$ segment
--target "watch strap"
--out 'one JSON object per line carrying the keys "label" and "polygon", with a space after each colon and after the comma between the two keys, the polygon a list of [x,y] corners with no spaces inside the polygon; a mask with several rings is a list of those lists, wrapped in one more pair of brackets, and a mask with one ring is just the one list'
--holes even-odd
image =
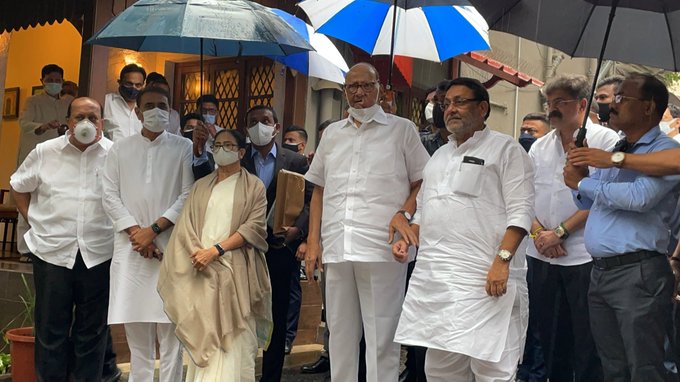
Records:
{"label": "watch strap", "polygon": [[158,224],[154,222],[155,223],[152,223],[150,227],[153,231],[155,233],[158,235],[158,234],[162,233],[162,230]]}
{"label": "watch strap", "polygon": [[218,243],[213,246],[218,250],[218,253],[220,257],[224,255],[226,252],[222,246]]}
{"label": "watch strap", "polygon": [[412,219],[412,215],[407,211],[402,209],[402,210],[397,211],[397,213],[402,215],[410,222]]}

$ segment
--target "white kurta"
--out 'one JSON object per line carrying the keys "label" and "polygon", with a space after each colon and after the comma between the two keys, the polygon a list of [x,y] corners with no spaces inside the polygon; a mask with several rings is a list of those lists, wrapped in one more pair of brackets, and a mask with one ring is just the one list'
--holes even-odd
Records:
{"label": "white kurta", "polygon": [[528,318],[528,300],[525,277],[525,257],[518,253],[511,263],[507,293],[500,298],[487,296],[485,289],[486,278],[507,227],[514,226],[529,230],[533,216],[533,169],[529,158],[521,146],[509,136],[492,131],[487,127],[458,147],[454,140],[441,147],[428,163],[423,172],[423,184],[418,196],[415,223],[420,225],[420,246],[416,266],[411,278],[395,338],[396,342],[463,354],[482,360],[498,362],[505,347],[513,305],[518,298],[521,305],[519,313],[526,328]]}
{"label": "white kurta", "polygon": [[[192,164],[192,145],[188,139],[165,132],[152,141],[140,134],[124,138],[114,144],[107,159],[104,174],[104,206],[114,225],[114,253],[112,261],[109,311],[108,320],[110,324],[136,322],[171,323],[163,309],[162,301],[156,289],[161,263],[156,259],[146,259],[133,250],[125,229],[132,226],[148,227],[160,217],[164,217],[174,223],[179,215],[193,183]],[[168,229],[156,238],[155,245],[164,251],[172,230]]]}
{"label": "white kurta", "polygon": [[124,98],[118,93],[110,93],[105,96],[104,113],[104,130],[114,142],[129,136],[140,133],[142,127],[142,123],[136,115],[134,108],[130,108]]}
{"label": "white kurta", "polygon": [[70,95],[63,96],[56,98],[44,93],[38,95],[32,96],[26,99],[25,106],[19,118],[19,123],[21,131],[20,144],[17,161],[17,166],[19,166],[30,152],[35,148],[37,144],[57,137],[58,133],[56,129],[51,129],[40,135],[35,135],[35,129],[47,122],[55,120],[63,124],[66,123],[66,117],[68,106],[73,99]]}

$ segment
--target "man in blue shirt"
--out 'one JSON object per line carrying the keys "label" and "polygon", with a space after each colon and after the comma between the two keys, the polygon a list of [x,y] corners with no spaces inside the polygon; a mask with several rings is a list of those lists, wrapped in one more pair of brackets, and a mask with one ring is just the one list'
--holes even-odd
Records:
{"label": "man in blue shirt", "polygon": [[652,76],[633,73],[625,79],[611,103],[611,122],[625,133],[626,138],[617,144],[611,159],[615,167],[602,170],[589,177],[587,167],[575,167],[569,163],[564,170],[565,184],[575,190],[575,200],[579,208],[591,210],[585,227],[585,245],[593,260],[589,297],[590,320],[593,334],[602,362],[605,381],[664,381],[668,379],[664,365],[664,341],[671,325],[671,316],[674,279],[666,255],[671,232],[677,232],[677,224],[674,215],[678,200],[679,177],[650,177],[638,172],[621,168],[626,153],[649,153],[680,147],[680,145],[661,132],[658,126],[668,102],[668,92],[664,84]]}

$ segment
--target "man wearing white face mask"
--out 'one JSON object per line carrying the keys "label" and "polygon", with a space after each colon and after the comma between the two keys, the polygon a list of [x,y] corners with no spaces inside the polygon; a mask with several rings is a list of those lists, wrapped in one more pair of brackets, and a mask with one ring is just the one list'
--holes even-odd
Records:
{"label": "man wearing white face mask", "polygon": [[305,262],[309,279],[320,254],[322,240],[326,282],[326,316],[330,331],[329,349],[332,381],[357,381],[359,358],[358,350],[363,329],[366,345],[366,380],[370,382],[381,381],[397,381],[399,372],[400,346],[393,341],[404,295],[407,266],[394,260],[391,255],[390,243],[396,231],[411,244],[417,244],[408,224],[416,208],[415,199],[421,183],[422,173],[429,156],[420,141],[412,122],[384,112],[378,103],[379,81],[377,70],[368,63],[360,63],[351,68],[346,77],[345,93],[349,106],[349,118],[334,123],[326,128],[306,179],[315,184],[310,209],[310,225]]}
{"label": "man wearing white face mask", "polygon": [[[40,143],[54,138],[58,136],[66,121],[66,111],[73,97],[60,95],[61,88],[63,81],[64,70],[56,64],[48,64],[42,68],[40,80],[44,88],[44,92],[30,97],[26,101],[25,106],[19,118],[19,124],[21,132],[17,163],[18,168],[29,153]],[[17,249],[23,256],[29,252],[23,237],[29,227],[20,215],[17,227],[18,235]],[[28,259],[26,256],[21,258]]]}
{"label": "man wearing white face mask", "polygon": [[153,381],[156,339],[160,344],[160,381],[180,381],[182,377],[182,348],[174,333],[175,328],[163,310],[163,304],[156,288],[162,257],[174,224],[180,213],[194,180],[191,168],[192,153],[191,142],[185,138],[165,132],[169,119],[168,94],[163,88],[151,87],[140,91],[137,100],[138,113],[143,125],[141,133],[126,137],[116,142],[107,158],[103,181],[104,195],[104,208],[114,224],[114,253],[111,268],[110,302],[108,316],[109,324],[124,324],[131,355],[130,381]]}
{"label": "man wearing white face mask", "polygon": [[67,366],[70,359],[74,360],[72,372],[76,381],[101,381],[107,336],[106,319],[109,291],[109,269],[113,248],[112,223],[103,211],[102,200],[102,183],[100,173],[112,143],[102,136],[102,108],[96,101],[89,98],[77,98],[65,112],[70,133],[38,144],[10,179],[11,189],[19,212],[31,225],[25,236],[26,242],[33,255],[33,270],[35,294],[36,373],[39,381],[68,381]]}

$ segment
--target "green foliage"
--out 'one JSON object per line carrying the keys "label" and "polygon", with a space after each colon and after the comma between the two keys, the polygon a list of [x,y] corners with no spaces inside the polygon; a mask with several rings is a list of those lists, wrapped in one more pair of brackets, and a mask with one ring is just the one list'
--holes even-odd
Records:
{"label": "green foliage", "polygon": [[680,82],[680,72],[665,72],[664,74],[664,78],[667,86],[671,86]]}
{"label": "green foliage", "polygon": [[4,342],[9,343],[4,333],[9,329],[19,327],[34,326],[33,315],[35,304],[35,294],[28,284],[25,274],[21,275],[24,288],[24,293],[19,294],[19,297],[22,303],[23,307],[22,311],[5,325],[0,331],[3,335]]}
{"label": "green foliage", "polygon": [[11,359],[10,354],[4,353],[0,353],[0,374],[3,374],[8,373],[11,365]]}

